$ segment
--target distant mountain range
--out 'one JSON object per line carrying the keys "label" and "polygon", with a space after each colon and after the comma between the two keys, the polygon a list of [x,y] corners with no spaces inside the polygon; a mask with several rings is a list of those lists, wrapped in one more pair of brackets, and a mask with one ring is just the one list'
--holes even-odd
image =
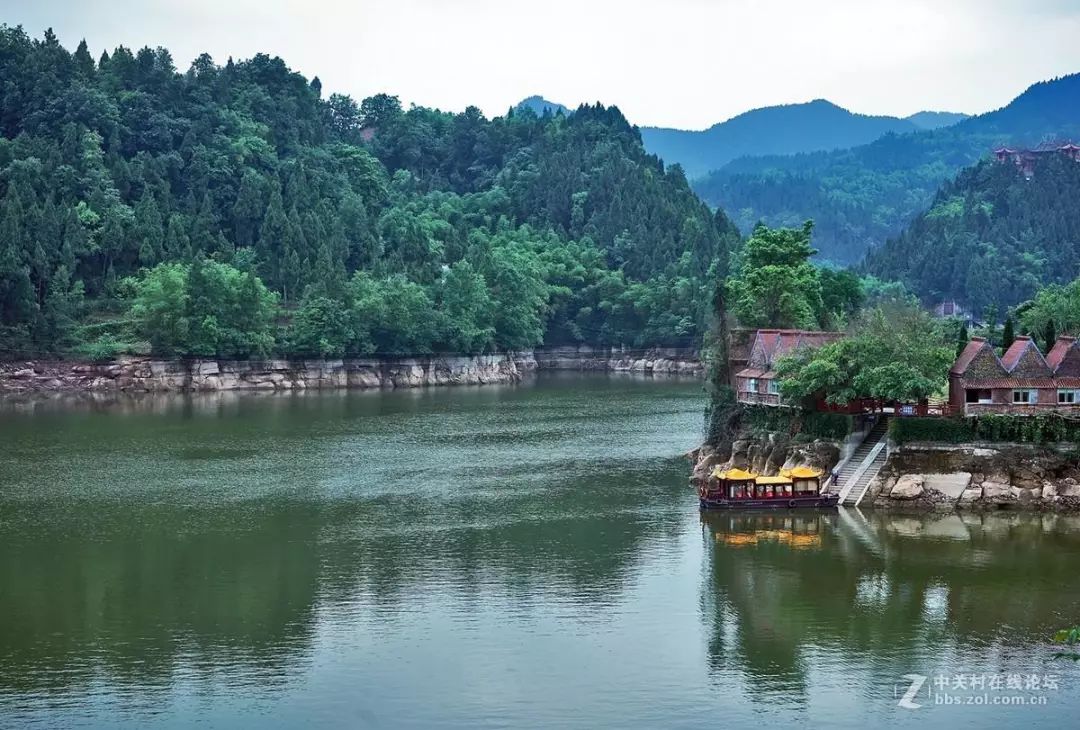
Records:
{"label": "distant mountain range", "polygon": [[943,112],[922,112],[904,119],[888,116],[873,116],[854,113],[826,100],[820,99],[805,103],[766,107],[746,112],[702,131],[692,131],[654,127],[641,127],[642,140],[648,151],[659,156],[667,163],[679,163],[690,178],[698,177],[723,166],[734,159],[745,156],[780,155],[848,148],[871,142],[889,133],[901,134],[945,125],[963,119],[966,115]]}
{"label": "distant mountain range", "polygon": [[1005,107],[940,128],[885,135],[869,143],[846,149],[798,154],[738,158],[693,183],[695,190],[711,205],[722,207],[744,232],[760,220],[772,225],[796,225],[807,219],[815,220],[815,244],[823,258],[844,264],[860,261],[868,250],[897,235],[914,216],[928,206],[938,188],[961,169],[987,156],[996,145],[1031,146],[1049,139],[1080,139],[1080,73],[1035,84]]}
{"label": "distant mountain range", "polygon": [[[720,168],[734,159],[745,156],[780,155],[848,148],[871,142],[888,133],[905,133],[948,126],[968,117],[962,113],[923,111],[905,118],[856,114],[822,98],[806,103],[782,105],[751,110],[701,131],[656,127],[640,127],[642,141],[649,152],[662,158],[668,164],[679,163],[689,178],[699,177]],[[515,110],[529,109],[538,115],[573,112],[568,107],[535,94],[517,103]]]}

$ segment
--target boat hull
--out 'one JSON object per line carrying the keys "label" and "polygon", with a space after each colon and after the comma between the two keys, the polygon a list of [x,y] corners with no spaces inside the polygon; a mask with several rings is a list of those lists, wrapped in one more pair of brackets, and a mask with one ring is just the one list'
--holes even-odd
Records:
{"label": "boat hull", "polygon": [[840,495],[834,494],[826,494],[804,497],[747,499],[699,498],[700,506],[702,510],[760,510],[837,507]]}

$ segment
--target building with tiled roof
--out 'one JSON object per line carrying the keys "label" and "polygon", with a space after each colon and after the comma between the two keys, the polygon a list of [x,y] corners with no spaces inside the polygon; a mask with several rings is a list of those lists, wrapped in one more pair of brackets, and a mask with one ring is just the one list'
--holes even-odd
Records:
{"label": "building with tiled roof", "polygon": [[746,367],[734,374],[737,398],[739,402],[750,404],[781,405],[778,380],[774,368],[779,359],[804,348],[815,349],[844,337],[842,333],[791,329],[761,329],[756,332],[750,346]]}
{"label": "building with tiled roof", "polygon": [[1020,149],[1001,147],[994,150],[995,159],[999,162],[1011,162],[1021,170],[1026,178],[1030,179],[1033,175],[1036,162],[1039,158],[1051,155],[1060,155],[1071,160],[1080,162],[1080,146],[1070,141],[1050,141],[1041,143],[1034,148]]}
{"label": "building with tiled roof", "polygon": [[1019,336],[999,359],[991,343],[980,337],[972,338],[958,357],[949,373],[950,406],[953,412],[968,415],[983,413],[1013,413],[1028,414],[1050,411],[1080,412],[1080,347],[1074,337],[1061,336],[1045,358],[1035,341],[1026,336]]}

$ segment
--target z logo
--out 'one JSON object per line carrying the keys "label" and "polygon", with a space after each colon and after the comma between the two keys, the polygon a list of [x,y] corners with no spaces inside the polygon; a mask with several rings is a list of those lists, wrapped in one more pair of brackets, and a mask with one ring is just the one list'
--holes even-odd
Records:
{"label": "z logo", "polygon": [[908,709],[919,709],[922,705],[914,701],[915,698],[926,681],[927,677],[923,675],[915,674],[907,674],[902,676],[902,679],[908,680],[911,684],[898,702],[898,706]]}

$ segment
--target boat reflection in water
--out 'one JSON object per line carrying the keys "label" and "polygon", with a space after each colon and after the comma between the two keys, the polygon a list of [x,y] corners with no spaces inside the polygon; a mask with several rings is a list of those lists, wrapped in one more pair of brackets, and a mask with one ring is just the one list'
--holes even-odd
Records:
{"label": "boat reflection in water", "polygon": [[715,542],[730,547],[744,547],[767,543],[781,544],[796,550],[813,549],[820,549],[822,545],[821,531],[824,512],[811,512],[803,510],[796,514],[751,514],[741,513],[721,516],[727,519],[716,519],[715,514],[703,515],[703,521],[706,525],[720,522],[724,523],[724,529],[716,530],[713,534]]}

